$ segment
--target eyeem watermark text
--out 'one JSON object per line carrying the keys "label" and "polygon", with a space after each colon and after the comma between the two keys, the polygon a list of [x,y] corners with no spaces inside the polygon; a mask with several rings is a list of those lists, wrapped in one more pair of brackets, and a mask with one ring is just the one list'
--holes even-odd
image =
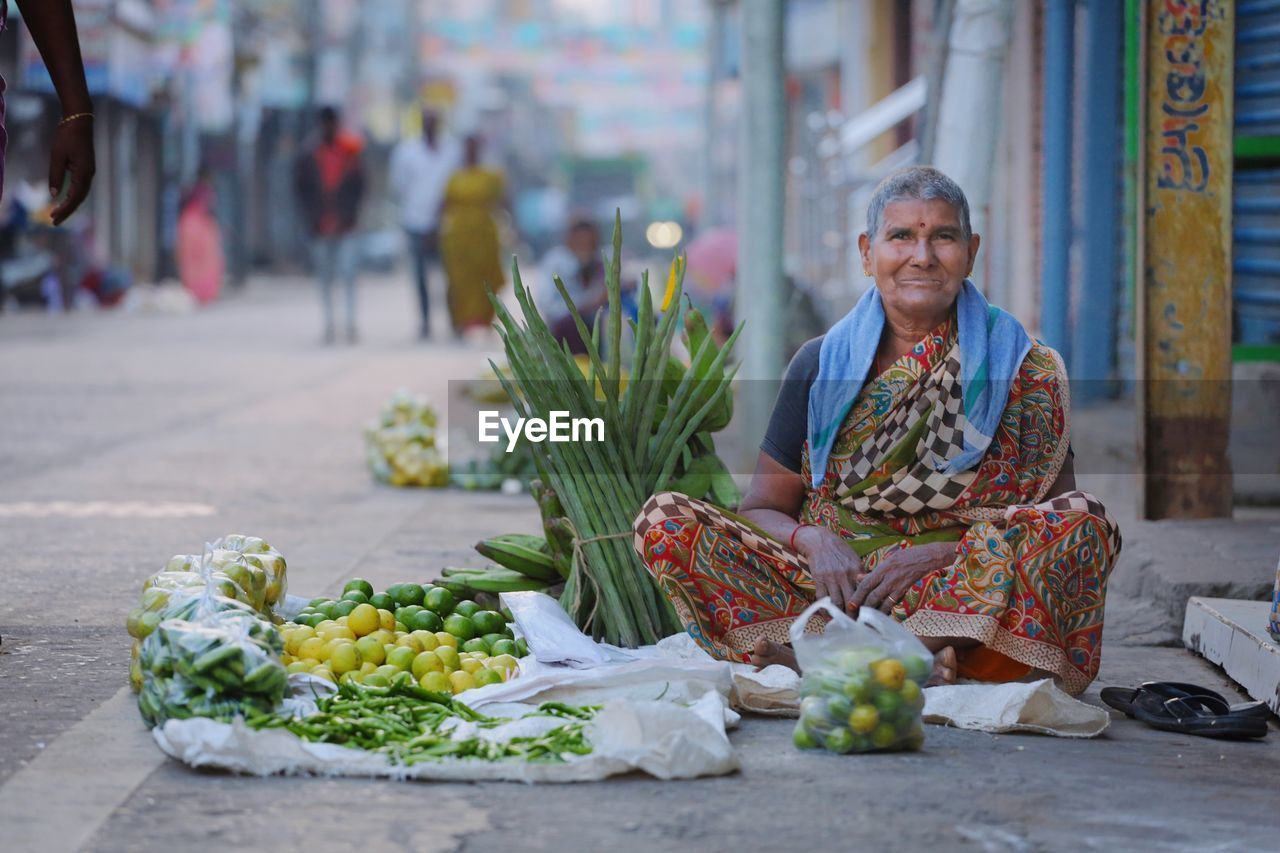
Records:
{"label": "eyeem watermark text", "polygon": [[482,443],[495,443],[500,441],[499,426],[507,438],[506,453],[512,453],[521,434],[530,442],[539,443],[544,441],[559,442],[604,441],[604,422],[602,418],[572,418],[568,411],[553,410],[550,414],[550,419],[516,417],[514,424],[495,410],[481,410],[478,414],[478,440]]}

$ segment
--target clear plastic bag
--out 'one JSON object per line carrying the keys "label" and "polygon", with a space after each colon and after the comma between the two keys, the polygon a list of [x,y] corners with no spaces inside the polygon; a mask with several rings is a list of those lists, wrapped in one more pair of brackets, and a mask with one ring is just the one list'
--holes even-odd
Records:
{"label": "clear plastic bag", "polygon": [[442,487],[448,485],[449,471],[437,443],[437,416],[425,398],[401,390],[396,392],[384,407],[378,419],[369,425],[364,432],[367,463],[376,480],[395,486]]}
{"label": "clear plastic bag", "polygon": [[187,621],[198,621],[213,613],[228,610],[237,610],[251,614],[257,614],[250,606],[239,601],[218,593],[215,587],[204,581],[199,585],[170,590],[152,586],[144,594],[141,606],[130,613],[125,625],[133,641],[133,647],[131,651],[130,683],[135,692],[142,687],[142,671],[138,653],[141,644],[164,620],[175,619]]}
{"label": "clear plastic bag", "polygon": [[275,606],[284,600],[287,593],[287,567],[283,555],[259,537],[230,534],[206,545],[202,555],[176,555],[168,560],[163,570],[144,581],[141,605],[129,613],[125,627],[135,643],[131,653],[130,684],[136,692],[141,688],[143,675],[137,647],[166,619],[196,621],[211,613],[233,609],[254,612],[274,621],[283,621],[273,613]]}
{"label": "clear plastic bag", "polygon": [[264,603],[267,608],[273,608],[282,601],[287,593],[287,564],[282,554],[259,537],[236,534],[228,534],[212,544],[214,551],[228,551],[238,553],[245,562],[265,573]]}
{"label": "clear plastic bag", "polygon": [[[920,749],[924,740],[921,712],[924,705],[923,686],[931,671],[932,655],[920,641],[893,618],[868,607],[861,608],[857,620],[851,618],[825,598],[808,607],[792,624],[791,639],[802,674],[800,714],[792,739],[799,748],[824,748],[837,754]],[[831,617],[822,633],[805,633],[806,626],[821,613]]]}
{"label": "clear plastic bag", "polygon": [[211,613],[196,621],[173,619],[163,621],[141,645],[138,662],[142,675],[142,686],[138,696],[139,711],[150,726],[162,725],[166,720],[200,717],[228,720],[237,715],[271,712],[286,692],[287,674],[280,658],[283,646],[278,629],[249,611],[230,609]]}

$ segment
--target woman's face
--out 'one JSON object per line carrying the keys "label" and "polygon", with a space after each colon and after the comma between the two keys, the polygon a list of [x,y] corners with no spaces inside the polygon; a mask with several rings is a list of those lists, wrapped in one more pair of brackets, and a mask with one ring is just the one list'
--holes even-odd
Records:
{"label": "woman's face", "polygon": [[879,232],[874,235],[860,234],[859,243],[865,273],[873,276],[888,314],[926,324],[939,323],[955,302],[964,280],[971,272],[980,242],[978,234],[965,240],[958,211],[946,201],[936,200],[902,200],[889,203],[885,208]]}

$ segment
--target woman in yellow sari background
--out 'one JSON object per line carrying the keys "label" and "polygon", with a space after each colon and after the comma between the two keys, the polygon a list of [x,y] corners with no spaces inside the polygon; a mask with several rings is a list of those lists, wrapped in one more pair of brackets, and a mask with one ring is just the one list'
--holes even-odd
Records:
{"label": "woman in yellow sari background", "polygon": [[466,137],[464,164],[448,181],[442,206],[440,248],[447,281],[447,301],[455,333],[460,334],[473,327],[488,327],[495,316],[485,288],[498,292],[505,284],[495,212],[502,207],[505,194],[505,180],[501,171],[480,165],[482,141],[476,134]]}

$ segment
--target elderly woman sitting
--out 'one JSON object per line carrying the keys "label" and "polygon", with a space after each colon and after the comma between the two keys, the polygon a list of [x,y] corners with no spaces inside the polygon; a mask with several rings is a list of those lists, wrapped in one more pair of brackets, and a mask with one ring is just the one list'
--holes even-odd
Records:
{"label": "elderly woman sitting", "polygon": [[694,639],[713,656],[727,660],[796,664],[787,642],[790,624],[814,599],[825,596],[851,610],[868,605],[892,614],[935,652],[934,683],[963,677],[1002,682],[1047,672],[1072,694],[1081,693],[1098,672],[1106,578],[1120,548],[1119,530],[1096,498],[1075,489],[1069,444],[1069,401],[1066,371],[1057,352],[1031,339],[1014,317],[988,304],[969,279],[980,238],[971,232],[967,199],[956,184],[936,169],[915,166],[888,176],[875,191],[859,246],[865,272],[876,284],[827,334],[802,346],[787,371],[740,516],[677,493],[655,494],[636,521],[636,548]]}

